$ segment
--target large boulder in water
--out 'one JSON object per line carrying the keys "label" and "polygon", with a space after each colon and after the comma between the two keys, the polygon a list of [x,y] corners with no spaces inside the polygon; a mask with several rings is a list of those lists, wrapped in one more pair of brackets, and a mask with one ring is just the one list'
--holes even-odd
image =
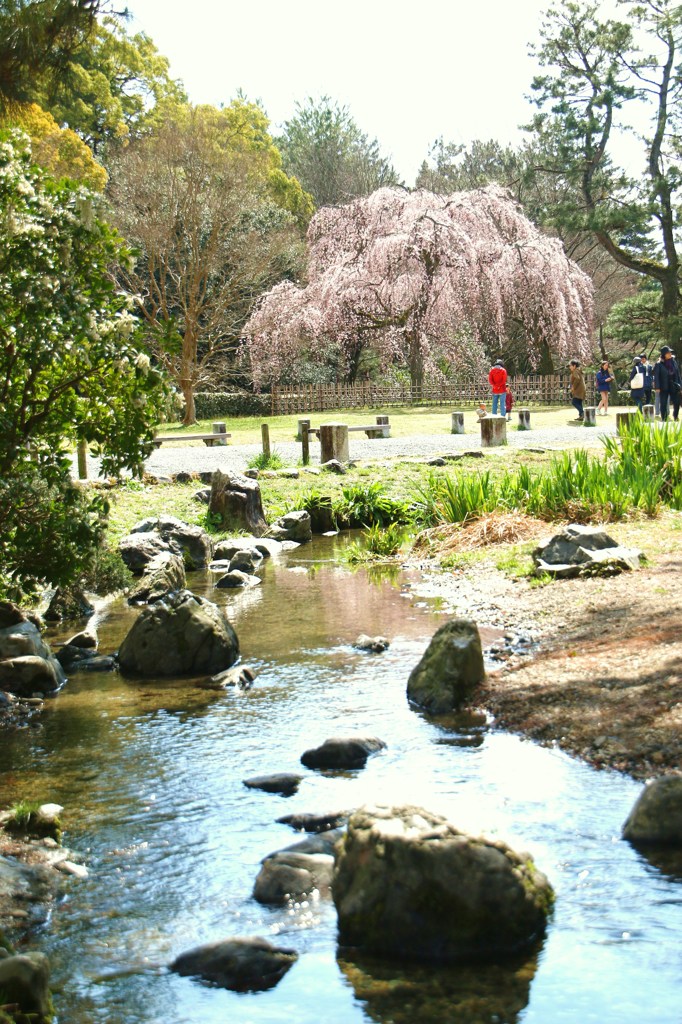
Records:
{"label": "large boulder in water", "polygon": [[22,1015],[36,1015],[32,1020],[42,1021],[50,1017],[51,1003],[49,989],[49,963],[46,956],[40,953],[30,953],[6,957],[0,959],[0,992],[5,1004],[16,1004]]}
{"label": "large boulder in water", "polygon": [[461,708],[468,700],[485,675],[480,636],[476,624],[468,619],[458,618],[446,623],[437,630],[420,661],[410,674],[407,687],[407,696],[410,701],[435,714],[443,713]]}
{"label": "large boulder in water", "polygon": [[261,938],[234,938],[197,947],[182,954],[169,966],[171,970],[181,975],[199,977],[221,987],[237,991],[258,991],[273,988],[296,961],[299,955],[293,950],[278,948]]}
{"label": "large boulder in water", "polygon": [[181,555],[187,568],[191,570],[204,567],[211,561],[213,547],[211,537],[202,527],[188,524],[173,516],[167,515],[162,515],[155,517],[150,517],[140,522],[133,527],[131,534],[157,534],[172,551]]}
{"label": "large boulder in water", "polygon": [[647,784],[634,805],[623,827],[623,838],[637,845],[654,845],[682,847],[682,775],[657,778]]}
{"label": "large boulder in water", "polygon": [[214,675],[232,666],[239,656],[238,637],[221,608],[205,599],[184,589],[144,609],[121,644],[118,657],[122,672],[134,675],[151,677],[193,675]]}
{"label": "large boulder in water", "polygon": [[52,656],[46,658],[33,655],[25,655],[0,661],[0,689],[21,697],[30,697],[36,693],[45,694],[55,693],[66,681],[66,677],[60,663]]}
{"label": "large boulder in water", "polygon": [[133,604],[153,603],[167,596],[173,592],[184,589],[186,585],[186,576],[183,560],[180,555],[168,550],[159,552],[154,558],[149,561],[141,579],[128,597],[128,603]]}
{"label": "large boulder in water", "polygon": [[171,552],[170,545],[158,534],[154,532],[148,533],[132,533],[125,536],[119,541],[119,550],[123,561],[130,571],[136,574],[144,573],[147,568],[159,555]]}
{"label": "large boulder in water", "polygon": [[382,956],[449,963],[477,960],[498,960],[530,947],[544,931],[547,917],[553,903],[553,892],[545,876],[537,870],[528,854],[517,854],[502,842],[467,836],[441,817],[417,807],[363,807],[350,816],[347,833],[339,845],[331,890],[337,910],[340,943]]}

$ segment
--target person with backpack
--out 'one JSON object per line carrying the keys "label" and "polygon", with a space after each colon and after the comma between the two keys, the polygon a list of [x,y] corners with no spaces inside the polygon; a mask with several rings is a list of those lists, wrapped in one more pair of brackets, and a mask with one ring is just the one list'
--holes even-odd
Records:
{"label": "person with backpack", "polygon": [[492,391],[492,415],[506,416],[506,395],[507,373],[502,360],[497,360],[489,372],[489,381]]}
{"label": "person with backpack", "polygon": [[682,380],[679,367],[669,346],[663,346],[660,351],[661,359],[654,367],[654,388],[660,400],[660,413],[662,421],[667,421],[670,401],[672,401],[674,419],[678,420],[680,405],[680,393],[682,389]]}

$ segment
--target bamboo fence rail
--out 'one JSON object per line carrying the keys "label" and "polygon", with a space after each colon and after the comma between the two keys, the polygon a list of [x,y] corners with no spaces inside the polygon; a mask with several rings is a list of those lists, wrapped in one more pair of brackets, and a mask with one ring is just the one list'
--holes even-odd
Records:
{"label": "bamboo fence rail", "polygon": [[[473,380],[455,383],[446,382],[426,383],[419,390],[407,384],[384,385],[367,382],[348,384],[297,385],[273,386],[271,394],[271,415],[320,412],[335,409],[384,408],[400,406],[449,406],[455,409],[461,406],[484,403],[491,405],[491,391],[487,381]],[[508,381],[517,406],[546,406],[570,404],[570,379],[568,374],[513,376]],[[586,379],[587,396],[585,404],[594,404],[595,396],[594,380]]]}

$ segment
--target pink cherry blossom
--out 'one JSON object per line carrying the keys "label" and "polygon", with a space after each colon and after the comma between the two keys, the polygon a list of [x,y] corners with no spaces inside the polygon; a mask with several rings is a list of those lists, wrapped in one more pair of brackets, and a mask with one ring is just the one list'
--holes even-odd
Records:
{"label": "pink cherry blossom", "polygon": [[256,385],[278,379],[282,369],[301,356],[321,361],[332,343],[348,361],[359,343],[373,347],[383,365],[398,362],[409,367],[413,383],[418,386],[435,353],[479,367],[485,350],[498,350],[512,321],[523,326],[531,360],[538,358],[543,342],[558,356],[589,354],[593,311],[593,290],[590,278],[567,257],[560,242],[541,233],[524,215],[506,190],[494,184],[483,189],[438,196],[424,190],[381,189],[341,207],[320,209],[310,223],[308,234],[308,281],[302,288],[285,281],[264,296],[243,330]]}

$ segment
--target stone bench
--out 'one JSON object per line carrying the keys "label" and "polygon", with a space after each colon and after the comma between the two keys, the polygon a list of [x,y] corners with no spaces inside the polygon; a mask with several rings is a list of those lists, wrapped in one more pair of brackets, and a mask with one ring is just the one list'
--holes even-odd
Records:
{"label": "stone bench", "polygon": [[231,434],[224,432],[210,434],[172,435],[162,435],[154,437],[154,445],[157,449],[164,443],[183,441],[203,441],[206,446],[223,445],[226,443],[226,439],[231,437]]}
{"label": "stone bench", "polygon": [[[368,438],[390,438],[390,428],[389,417],[386,415],[377,415],[375,423],[366,425],[352,426],[347,427],[348,432],[364,432]],[[303,431],[307,430],[308,434],[313,433],[319,440],[320,434],[320,428],[311,426],[309,420],[303,419],[298,420],[298,439],[301,440],[303,435]]]}

